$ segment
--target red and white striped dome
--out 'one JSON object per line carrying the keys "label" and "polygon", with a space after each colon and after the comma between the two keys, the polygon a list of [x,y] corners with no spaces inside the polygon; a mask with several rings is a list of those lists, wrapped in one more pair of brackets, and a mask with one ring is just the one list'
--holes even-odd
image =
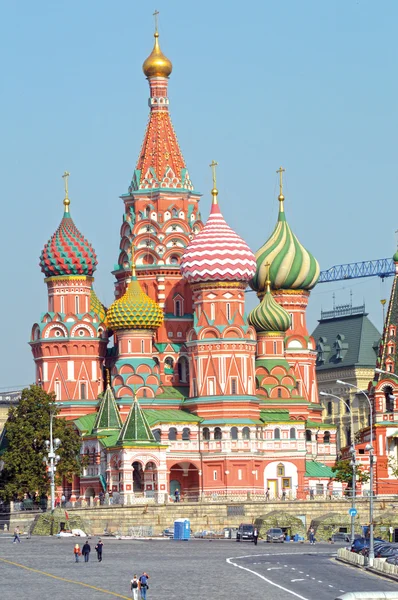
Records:
{"label": "red and white striped dome", "polygon": [[208,281],[229,281],[248,282],[254,275],[256,271],[256,263],[254,255],[244,240],[237,235],[227,224],[222,215],[213,190],[213,202],[210,215],[204,227],[187,246],[181,261],[181,272],[184,278],[193,283]]}

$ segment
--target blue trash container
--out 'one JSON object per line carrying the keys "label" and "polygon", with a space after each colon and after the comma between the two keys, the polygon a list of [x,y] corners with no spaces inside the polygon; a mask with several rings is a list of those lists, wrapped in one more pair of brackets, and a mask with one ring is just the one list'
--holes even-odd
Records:
{"label": "blue trash container", "polygon": [[287,534],[285,537],[285,541],[288,542],[290,542],[291,538],[290,535]]}
{"label": "blue trash container", "polygon": [[179,519],[175,520],[174,525],[174,540],[189,540],[190,536],[190,521],[187,519],[180,518],[182,519]]}

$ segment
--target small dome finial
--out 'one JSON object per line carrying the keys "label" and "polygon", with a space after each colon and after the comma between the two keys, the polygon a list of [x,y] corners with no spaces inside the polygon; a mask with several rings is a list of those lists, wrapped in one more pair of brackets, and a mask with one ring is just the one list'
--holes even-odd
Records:
{"label": "small dome finial", "polygon": [[69,213],[69,209],[70,201],[68,194],[68,179],[70,175],[70,173],[66,171],[65,171],[62,177],[64,180],[65,196],[63,202],[65,209],[65,213]]}
{"label": "small dome finial", "polygon": [[153,14],[155,18],[155,30],[154,34],[155,42],[153,50],[143,64],[143,71],[146,77],[169,77],[172,71],[172,63],[161,51],[159,43],[158,20],[159,11],[155,10]]}
{"label": "small dome finial", "polygon": [[283,174],[285,170],[282,166],[275,172],[280,174],[279,175],[279,186],[280,192],[278,198],[278,199],[280,203],[279,212],[284,212],[284,200],[285,198],[283,194]]}
{"label": "small dome finial", "polygon": [[133,241],[131,248],[131,263],[132,275],[132,279],[136,279],[136,271],[135,252],[135,245]]}
{"label": "small dome finial", "polygon": [[213,188],[211,191],[212,197],[213,195],[213,200],[212,204],[217,206],[218,202],[217,197],[218,196],[218,192],[216,180],[216,168],[218,165],[217,161],[212,160],[211,164],[208,166],[210,166],[212,170]]}

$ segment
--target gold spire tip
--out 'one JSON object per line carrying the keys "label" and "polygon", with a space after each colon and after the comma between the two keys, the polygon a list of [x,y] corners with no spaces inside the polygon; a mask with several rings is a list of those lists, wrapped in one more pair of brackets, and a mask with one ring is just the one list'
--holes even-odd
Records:
{"label": "gold spire tip", "polygon": [[108,369],[110,368],[106,369],[106,379],[107,387],[110,387],[110,383],[111,379],[110,374],[110,369]]}
{"label": "gold spire tip", "polygon": [[64,183],[65,195],[63,202],[65,208],[65,212],[69,212],[70,198],[69,200],[68,191],[68,179],[70,175],[70,173],[66,171],[65,171],[62,177],[64,179]]}
{"label": "gold spire tip", "polygon": [[[285,171],[285,170],[282,166],[275,172],[279,174],[279,189],[280,193],[279,194],[278,199],[282,204],[284,200],[285,199],[283,193],[283,174]],[[281,205],[281,209],[282,207],[284,205]]]}
{"label": "gold spire tip", "polygon": [[131,246],[131,261],[132,277],[136,277],[136,271],[135,252],[135,246],[134,241]]}
{"label": "gold spire tip", "polygon": [[265,265],[266,271],[266,282],[265,280],[266,287],[266,291],[267,293],[270,292],[270,287],[271,283],[270,278],[270,267],[271,265],[268,261]]}
{"label": "gold spire tip", "polygon": [[213,190],[212,188],[211,193],[213,197],[213,204],[217,204],[218,203],[217,198],[218,192],[216,178],[216,168],[219,164],[215,161],[213,159],[211,163],[209,166],[210,166],[212,170]]}

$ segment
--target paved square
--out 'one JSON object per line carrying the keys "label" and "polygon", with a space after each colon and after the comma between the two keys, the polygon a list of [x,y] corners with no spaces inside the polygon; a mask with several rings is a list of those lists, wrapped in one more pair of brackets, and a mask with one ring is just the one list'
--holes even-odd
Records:
{"label": "paved square", "polygon": [[191,540],[186,542],[170,540],[118,540],[111,538],[102,538],[104,542],[103,561],[98,564],[94,547],[98,538],[89,540],[92,550],[89,563],[84,563],[81,556],[79,564],[74,563],[73,549],[75,542],[83,543],[80,538],[22,538],[21,544],[13,544],[10,535],[0,535],[0,600],[13,600],[17,597],[32,600],[76,599],[95,600],[110,598],[131,598],[130,581],[134,573],[140,574],[145,570],[151,575],[147,600],[203,600],[208,598],[229,599],[250,597],[265,600],[335,600],[342,592],[368,590],[398,591],[397,584],[337,563],[334,559],[338,546],[319,544],[315,546],[290,544],[270,545],[262,542],[256,547],[251,543],[237,543],[233,540]]}

